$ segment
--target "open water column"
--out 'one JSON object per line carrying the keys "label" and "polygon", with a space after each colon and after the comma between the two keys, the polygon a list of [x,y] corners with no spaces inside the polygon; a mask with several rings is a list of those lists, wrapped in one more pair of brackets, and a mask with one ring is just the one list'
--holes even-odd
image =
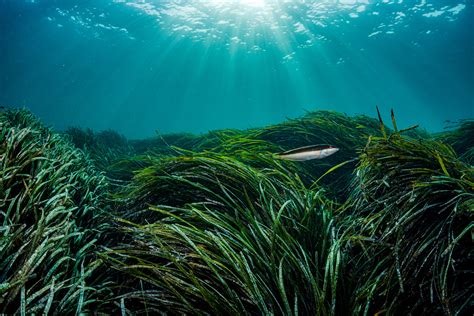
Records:
{"label": "open water column", "polygon": [[105,0],[67,1],[37,0],[17,1],[1,0],[2,42],[0,104],[22,107],[28,107],[43,120],[59,129],[75,126],[88,127],[96,130],[113,129],[131,138],[154,137],[156,129],[161,133],[187,132],[200,133],[215,129],[260,127],[303,115],[307,111],[323,109],[344,113],[376,116],[375,105],[379,106],[386,119],[391,108],[395,109],[399,122],[404,126],[419,124],[431,131],[442,131],[446,120],[453,121],[473,116],[473,2],[464,0],[454,1],[390,1],[328,0],[324,1],[216,0],[198,1],[142,0]]}

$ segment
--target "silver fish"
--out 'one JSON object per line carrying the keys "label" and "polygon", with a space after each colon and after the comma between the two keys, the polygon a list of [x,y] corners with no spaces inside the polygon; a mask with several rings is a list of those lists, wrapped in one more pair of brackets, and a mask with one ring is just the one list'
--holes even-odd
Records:
{"label": "silver fish", "polygon": [[327,157],[339,151],[339,148],[332,146],[310,145],[312,146],[307,146],[299,148],[294,149],[280,153],[275,154],[275,158],[294,161],[304,161],[316,159],[322,159]]}

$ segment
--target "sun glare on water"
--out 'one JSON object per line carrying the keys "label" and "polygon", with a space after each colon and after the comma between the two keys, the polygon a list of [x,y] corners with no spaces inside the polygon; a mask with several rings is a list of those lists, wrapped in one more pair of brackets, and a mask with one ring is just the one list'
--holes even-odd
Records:
{"label": "sun glare on water", "polygon": [[265,6],[265,1],[263,0],[239,0],[238,2],[243,5],[255,7],[261,7]]}
{"label": "sun glare on water", "polygon": [[213,4],[219,5],[223,5],[230,4],[239,5],[247,7],[264,7],[266,3],[265,0],[210,0],[209,2]]}

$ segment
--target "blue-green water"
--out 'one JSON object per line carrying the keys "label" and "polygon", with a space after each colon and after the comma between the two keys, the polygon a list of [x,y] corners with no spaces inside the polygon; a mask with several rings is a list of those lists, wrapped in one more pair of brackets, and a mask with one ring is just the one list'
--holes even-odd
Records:
{"label": "blue-green water", "polygon": [[305,110],[329,109],[347,113],[375,116],[375,105],[379,106],[387,119],[390,108],[394,108],[401,128],[417,123],[431,131],[442,130],[446,121],[474,117],[474,2],[466,0],[436,1],[369,0],[363,1],[348,0],[332,1],[210,0],[204,1],[100,0],[91,1],[53,0],[0,0],[0,105],[27,107],[48,124],[60,130],[69,126],[89,127],[96,130],[114,129],[131,138],[151,137],[157,129],[160,133],[183,132],[204,132],[212,129],[257,127],[279,122],[303,114]]}

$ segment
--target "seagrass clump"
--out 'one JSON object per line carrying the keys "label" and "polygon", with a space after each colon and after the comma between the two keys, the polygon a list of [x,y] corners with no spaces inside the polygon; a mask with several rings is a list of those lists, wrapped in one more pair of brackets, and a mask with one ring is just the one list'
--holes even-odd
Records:
{"label": "seagrass clump", "polygon": [[98,291],[91,283],[90,276],[99,264],[94,252],[101,228],[101,210],[104,206],[105,182],[104,177],[97,172],[81,151],[75,148],[63,137],[42,126],[31,113],[23,110],[11,110],[0,113],[0,313],[21,313],[66,314],[86,312]]}
{"label": "seagrass clump", "polygon": [[257,169],[230,157],[209,154],[191,157],[169,158],[139,172],[134,179],[133,204],[148,209],[136,217],[136,211],[123,210],[123,219],[118,221],[124,236],[122,244],[104,253],[104,260],[118,271],[118,279],[122,290],[118,298],[124,311],[146,312],[165,311],[176,313],[229,314],[313,314],[326,315],[335,313],[338,271],[342,256],[335,240],[332,213],[334,206],[320,190],[309,191],[295,175],[272,169]]}
{"label": "seagrass clump", "polygon": [[474,255],[472,237],[474,226],[474,175],[472,166],[461,161],[450,146],[434,140],[418,140],[395,133],[386,137],[372,138],[365,148],[356,169],[350,206],[340,214],[341,226],[346,228],[340,238],[350,247],[348,269],[346,277],[353,285],[354,292],[352,308],[354,314],[371,315],[375,313],[425,315],[444,314],[462,315],[472,308],[474,285],[471,281],[473,277]]}

